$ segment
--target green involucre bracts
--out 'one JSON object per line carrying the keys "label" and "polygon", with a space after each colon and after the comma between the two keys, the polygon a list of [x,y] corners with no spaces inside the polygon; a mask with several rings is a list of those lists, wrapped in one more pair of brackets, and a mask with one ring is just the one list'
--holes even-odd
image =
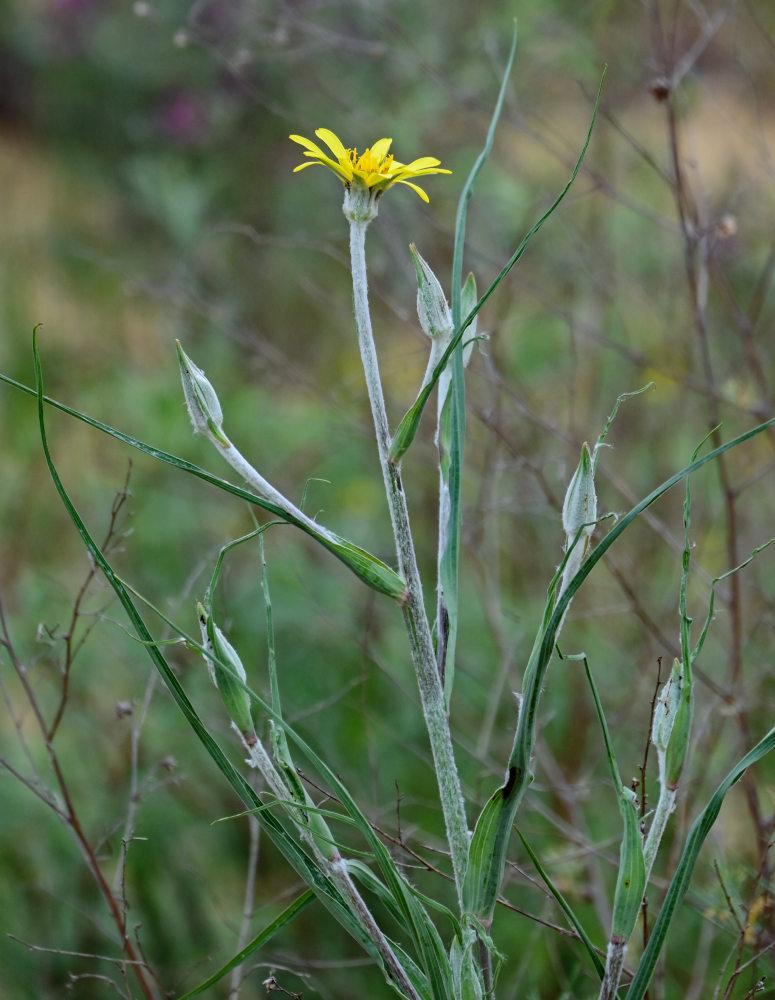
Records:
{"label": "green involucre bracts", "polygon": [[197,611],[202,637],[202,644],[210,655],[205,657],[211,677],[220,694],[227,712],[249,744],[255,742],[256,736],[252,720],[250,697],[245,689],[246,673],[238,654],[202,604],[198,602]]}

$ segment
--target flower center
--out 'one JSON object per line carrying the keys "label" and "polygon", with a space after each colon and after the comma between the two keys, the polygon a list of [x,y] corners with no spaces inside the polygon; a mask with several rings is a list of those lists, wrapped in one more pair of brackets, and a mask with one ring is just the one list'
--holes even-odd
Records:
{"label": "flower center", "polygon": [[355,147],[346,151],[352,165],[355,170],[370,174],[374,173],[383,174],[389,173],[393,160],[393,153],[389,154],[381,159],[375,156],[368,147],[359,158]]}

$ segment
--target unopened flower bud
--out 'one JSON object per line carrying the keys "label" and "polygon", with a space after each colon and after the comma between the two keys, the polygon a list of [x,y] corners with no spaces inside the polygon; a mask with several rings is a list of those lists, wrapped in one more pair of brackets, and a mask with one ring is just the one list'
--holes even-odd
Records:
{"label": "unopened flower bud", "polygon": [[597,516],[597,501],[594,483],[594,473],[591,455],[586,441],[582,447],[580,462],[569,485],[564,501],[562,515],[563,528],[566,535],[566,546],[572,546],[578,532],[583,528],[579,543],[583,554],[592,533]]}
{"label": "unopened flower bud", "polygon": [[184,352],[179,341],[176,341],[181,376],[185,400],[189,416],[195,432],[213,435],[223,446],[230,447],[230,442],[222,431],[223,417],[222,410],[214,388],[203,372]]}
{"label": "unopened flower bud", "polygon": [[418,315],[423,331],[434,341],[439,339],[446,344],[452,333],[453,326],[450,309],[441,285],[431,268],[418,252],[414,244],[409,244],[416,270],[418,283],[417,306]]}
{"label": "unopened flower bud", "polygon": [[679,704],[682,684],[681,665],[678,660],[674,658],[671,675],[659,693],[654,710],[651,740],[659,753],[666,753],[669,743]]}
{"label": "unopened flower bud", "polygon": [[245,689],[246,673],[240,658],[221,630],[215,623],[202,604],[198,602],[197,611],[202,637],[202,645],[212,655],[205,658],[212,679],[219,691],[227,711],[249,744],[255,743],[256,737],[250,709],[250,697]]}
{"label": "unopened flower bud", "polygon": [[582,447],[580,462],[567,489],[562,512],[562,523],[566,538],[565,546],[567,555],[563,571],[560,592],[562,593],[579,570],[587,552],[590,538],[594,530],[597,513],[597,501],[594,483],[594,470],[592,460],[586,441]]}
{"label": "unopened flower bud", "polygon": [[689,747],[693,717],[693,695],[691,673],[682,671],[680,691],[675,718],[666,754],[665,773],[668,789],[675,790],[678,785]]}

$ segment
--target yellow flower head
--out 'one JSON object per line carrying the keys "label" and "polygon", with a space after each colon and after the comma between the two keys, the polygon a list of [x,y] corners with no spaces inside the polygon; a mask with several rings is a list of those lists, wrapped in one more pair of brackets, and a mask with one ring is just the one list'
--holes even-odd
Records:
{"label": "yellow flower head", "polygon": [[381,138],[359,156],[356,149],[345,148],[341,141],[331,130],[319,127],[314,134],[326,144],[333,156],[329,155],[318,145],[305,137],[293,134],[289,138],[305,147],[305,155],[309,159],[295,168],[294,173],[314,164],[324,165],[337,175],[348,190],[356,179],[366,186],[370,196],[376,199],[389,187],[397,183],[406,184],[415,190],[424,201],[428,202],[427,193],[409,179],[432,174],[452,172],[440,167],[438,159],[428,156],[417,159],[408,164],[397,162],[389,151],[392,142],[390,138]]}

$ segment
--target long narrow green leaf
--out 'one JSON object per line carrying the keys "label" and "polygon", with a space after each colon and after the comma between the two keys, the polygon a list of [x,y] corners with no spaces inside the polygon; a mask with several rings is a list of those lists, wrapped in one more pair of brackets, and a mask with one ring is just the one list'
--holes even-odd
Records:
{"label": "long narrow green leaf", "polygon": [[565,197],[576,178],[589,145],[599,106],[606,70],[603,71],[587,135],[581,151],[568,181],[565,186],[549,208],[530,229],[492,283],[457,329],[428,382],[402,420],[391,444],[390,454],[391,460],[397,463],[411,444],[416,434],[424,409],[437,381],[467,329],[481,308],[523,254],[530,240],[554,212]]}
{"label": "long narrow green leaf", "polygon": [[518,784],[517,770],[511,768],[506,784],[492,793],[482,810],[477,820],[469,849],[469,854],[463,888],[463,904],[465,912],[489,918],[495,905],[500,889],[513,816],[511,810],[511,788]]}
{"label": "long narrow green leaf", "polygon": [[623,825],[619,864],[612,916],[611,942],[626,945],[633,931],[641,906],[645,889],[646,875],[636,798],[634,792],[623,785],[602,704],[586,656],[583,656],[585,671],[591,689],[603,735],[607,758],[622,817]]}
{"label": "long narrow green leaf", "polygon": [[[239,682],[253,701],[267,716],[296,745],[331,788],[347,811],[347,815],[338,814],[305,803],[304,810],[310,815],[315,814],[350,824],[364,836],[382,872],[393,902],[391,910],[416,947],[426,974],[427,983],[414,982],[418,990],[423,995],[430,989],[433,1000],[444,1000],[449,997],[449,970],[447,957],[435,926],[423,906],[432,907],[442,912],[452,921],[456,934],[460,929],[449,909],[430,900],[409,884],[385,847],[339,777],[289,724],[244,681]],[[188,644],[206,656],[213,656],[196,639],[188,635],[159,609],[149,604],[153,611]],[[252,811],[259,815],[279,804],[275,801]],[[297,800],[289,800],[283,804],[291,808],[297,807]],[[334,843],[332,838],[325,843]],[[348,867],[354,863],[348,860]]]}
{"label": "long narrow green leaf", "polygon": [[457,208],[452,270],[451,303],[453,321],[455,328],[459,327],[462,318],[460,314],[463,262],[465,239],[467,205],[473,193],[474,184],[492,149],[495,133],[502,109],[516,51],[518,35],[517,23],[515,19],[510,51],[502,77],[500,89],[488,130],[485,143],[472,168],[462,189]]}
{"label": "long narrow green leaf", "polygon": [[565,914],[569,922],[581,940],[601,980],[604,975],[605,969],[602,961],[586,931],[570,905],[543,867],[534,851],[521,832],[517,831],[523,846],[531,859],[541,878]]}
{"label": "long narrow green leaf", "polygon": [[[212,759],[239,797],[249,809],[261,810],[263,803],[258,794],[234,767],[204,725],[150,633],[129,592],[105,558],[70,499],[59,476],[49,449],[45,424],[42,373],[35,335],[33,345],[39,423],[42,449],[52,479],[63,504],[92,558],[116,594],[138,636],[184,716]],[[378,964],[382,965],[381,959],[371,940],[351,911],[330,879],[321,872],[313,860],[298,846],[271,812],[261,811],[259,815],[265,831],[295,870],[337,920]]]}
{"label": "long narrow green leaf", "polygon": [[[396,903],[394,895],[370,868],[361,861],[348,860],[348,871],[369,893],[378,898],[401,927],[405,927],[404,914],[402,909]],[[410,979],[421,994],[431,1000],[434,996],[429,990],[427,978],[411,956],[406,953],[395,941],[391,941],[391,946],[400,957],[402,964]]]}
{"label": "long narrow green leaf", "polygon": [[401,924],[409,934],[417,951],[420,966],[426,976],[431,995],[436,1000],[452,1000],[451,970],[443,944],[435,925],[424,907],[418,894],[408,882],[339,777],[315,752],[297,732],[286,726],[288,735],[332,789],[362,834],[372,851],[385,883],[393,898],[396,912],[402,915]]}
{"label": "long narrow green leaf", "polygon": [[254,938],[224,966],[198,986],[182,995],[176,1000],[190,1000],[215,984],[237,966],[243,963],[253,952],[266,943],[315,899],[313,891],[308,889],[293,901],[288,907]]}
{"label": "long narrow green leaf", "polygon": [[[512,824],[522,797],[532,778],[528,769],[524,772],[510,760],[505,784],[491,795],[477,819],[469,848],[469,858],[463,890],[463,901],[466,912],[476,914],[479,919],[489,919],[494,909],[503,875]],[[523,679],[523,696],[520,700],[516,741],[520,736],[520,722],[523,716],[525,699],[535,687],[534,679],[542,637],[552,616],[557,586],[571,549],[569,549],[549,584],[541,625],[535,638]],[[523,758],[530,760],[525,751]]]}
{"label": "long narrow green leaf", "polygon": [[[253,701],[279,729],[283,731],[300,749],[325,780],[329,781],[339,799],[348,810],[349,815],[339,814],[307,804],[303,808],[308,815],[314,813],[350,824],[364,835],[371,847],[370,857],[375,857],[383,871],[390,886],[394,914],[400,914],[399,922],[416,946],[420,954],[425,953],[425,964],[431,966],[435,986],[431,998],[446,998],[446,957],[439,937],[427,914],[418,906],[418,902],[430,905],[430,901],[407,883],[384,846],[374,833],[367,819],[355,804],[348,791],[338,777],[287,722],[245,682],[240,680],[241,685]],[[161,620],[192,648],[212,659],[212,653],[193,637],[189,635],[159,609],[137,594]],[[294,810],[299,805],[296,799],[281,802],[273,798],[270,802],[248,810],[261,819],[279,804]],[[423,996],[429,987],[417,981],[414,985]],[[435,907],[454,920],[450,912],[436,903]],[[119,580],[127,591],[131,590],[130,586]],[[152,639],[142,644],[154,644]],[[333,838],[325,843],[334,843]]]}
{"label": "long narrow green leaf", "polygon": [[[447,525],[440,524],[440,537],[446,540],[443,552],[439,552],[439,603],[436,625],[442,657],[439,662],[443,674],[446,700],[449,707],[453,687],[458,616],[459,558],[462,513],[461,502],[465,432],[465,386],[462,341],[452,353],[452,373],[449,402],[449,450],[446,480],[440,488],[447,491],[448,503],[441,504],[441,516],[447,515]],[[517,45],[517,26],[515,21],[511,46],[500,89],[483,148],[477,158],[462,189],[457,208],[451,284],[451,307],[453,327],[458,328],[461,323],[461,304],[463,257],[465,238],[467,207],[473,193],[475,181],[491,151],[498,121],[500,117]]]}
{"label": "long narrow green leaf", "polygon": [[[366,864],[360,861],[354,861],[348,860],[348,870],[357,876],[361,882],[383,899],[400,923],[400,911],[396,908],[395,903],[385,885]],[[412,892],[419,901],[429,909],[434,909],[448,920],[454,934],[461,935],[461,926],[459,920],[449,908],[439,901],[420,892],[416,887],[412,887]]]}
{"label": "long narrow green leaf", "polygon": [[[408,884],[383,844],[376,836],[367,819],[355,804],[341,780],[316,754],[296,731],[244,681],[240,680],[240,685],[255,703],[301,750],[316,769],[332,786],[338,797],[348,810],[349,816],[314,806],[304,791],[304,811],[310,819],[313,815],[350,824],[364,835],[372,849],[368,857],[376,858],[390,886],[391,911],[415,945],[428,973],[419,973],[424,979],[418,978],[414,961],[407,969],[419,994],[432,1000],[446,1000],[450,997],[448,961],[438,932],[421,904],[434,907],[452,920],[455,931],[459,933],[459,926],[448,909],[424,896]],[[211,659],[213,653],[178,626],[160,610],[137,594],[153,611],[190,646]],[[282,805],[291,810],[298,809],[299,801],[295,798],[282,801],[275,799],[249,811],[262,820],[268,811]],[[314,835],[326,846],[336,843],[333,837]],[[361,864],[347,860],[347,868]]]}
{"label": "long narrow green leaf", "polygon": [[626,996],[626,1000],[642,1000],[647,990],[661,951],[665,943],[671,922],[688,888],[703,843],[714,824],[726,794],[734,783],[738,781],[747,769],[775,747],[775,727],[773,727],[759,743],[735,765],[718,787],[705,808],[694,822],[689,832],[686,843],[648,942]]}
{"label": "long narrow green leaf", "polygon": [[[299,874],[338,920],[390,977],[376,948],[331,881],[294,842],[272,812],[263,809],[262,800],[233,766],[206,729],[150,633],[129,592],[103,555],[71,501],[58,474],[49,450],[45,425],[42,373],[35,336],[33,341],[39,422],[43,452],[53,481],[63,503],[92,557],[116,593],[134,628],[184,715],[216,764],[248,808],[254,809],[271,838]],[[404,877],[339,778],[298,734],[280,718],[245,684],[247,691],[287,733],[318,771],[331,786],[369,844],[387,884],[405,918],[405,924],[417,949],[432,1000],[451,1000],[451,973],[447,956],[435,926]]]}
{"label": "long narrow green leaf", "polygon": [[[402,603],[406,595],[406,585],[400,576],[382,561],[364,549],[326,529],[317,532],[309,525],[278,506],[187,461],[137,439],[44,394],[41,399],[48,404],[156,459],[194,476],[272,514],[286,523],[294,525],[312,537],[331,552],[365,583],[374,589]],[[0,372],[0,380],[32,396],[37,396],[35,390]]]}
{"label": "long narrow green leaf", "polygon": [[524,677],[522,702],[512,750],[507,767],[507,781],[492,794],[478,819],[471,842],[470,855],[478,860],[475,869],[467,871],[464,892],[466,907],[485,919],[492,914],[505,867],[509,833],[531,778],[530,764],[535,745],[537,712],[546,673],[553,652],[556,635],[570,601],[605,553],[640,514],[675,485],[727,451],[739,446],[775,424],[774,417],[741,434],[693,462],[663,482],[631,509],[588,555],[557,601],[550,615],[546,613],[537,632]]}

